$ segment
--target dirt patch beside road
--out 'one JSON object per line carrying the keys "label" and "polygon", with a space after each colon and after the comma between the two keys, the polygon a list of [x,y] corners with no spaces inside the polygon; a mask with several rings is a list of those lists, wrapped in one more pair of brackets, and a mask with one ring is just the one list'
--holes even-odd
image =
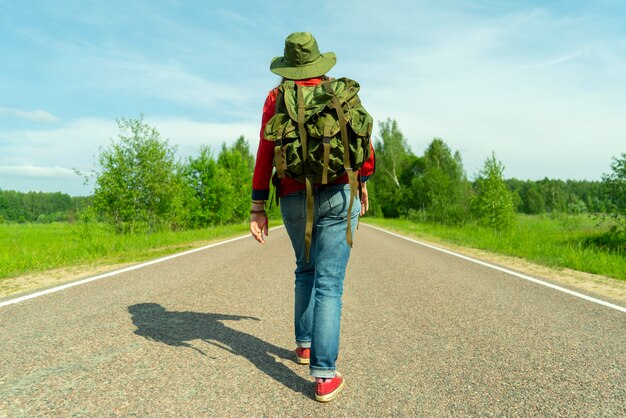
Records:
{"label": "dirt patch beside road", "polygon": [[622,302],[626,302],[626,282],[614,278],[577,271],[569,269],[558,270],[532,263],[519,258],[501,255],[475,249],[459,247],[452,247],[446,245],[447,248],[471,257],[490,262],[533,277],[543,278],[587,292],[614,299]]}
{"label": "dirt patch beside road", "polygon": [[123,264],[104,264],[95,266],[91,265],[76,266],[56,269],[10,278],[0,279],[0,299],[15,295],[27,293],[64,284],[76,280],[123,268],[136,263],[125,263]]}
{"label": "dirt patch beside road", "polygon": [[426,239],[420,236],[391,228],[385,229],[407,237],[411,237],[418,241],[422,242],[503,267],[537,278],[544,278],[574,290],[580,290],[581,292],[593,294],[599,297],[606,297],[621,302],[626,302],[626,281],[569,269],[556,269],[534,263],[521,258],[503,255],[483,250],[459,246],[431,238]]}

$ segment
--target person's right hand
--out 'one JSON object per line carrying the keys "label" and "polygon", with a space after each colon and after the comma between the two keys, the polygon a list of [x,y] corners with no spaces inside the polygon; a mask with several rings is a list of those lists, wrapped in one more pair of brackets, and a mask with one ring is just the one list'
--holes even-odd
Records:
{"label": "person's right hand", "polygon": [[250,229],[251,233],[255,240],[264,245],[266,242],[263,235],[268,236],[269,228],[267,216],[265,213],[255,213],[250,215]]}
{"label": "person's right hand", "polygon": [[369,209],[368,191],[365,183],[362,184],[360,199],[361,197],[361,208],[360,215],[363,216]]}

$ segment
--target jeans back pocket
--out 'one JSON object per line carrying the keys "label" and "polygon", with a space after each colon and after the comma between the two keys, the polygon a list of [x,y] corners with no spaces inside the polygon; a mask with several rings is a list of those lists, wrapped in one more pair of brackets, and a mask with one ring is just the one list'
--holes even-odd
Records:
{"label": "jeans back pocket", "polygon": [[300,191],[281,197],[280,201],[281,214],[284,222],[294,223],[303,221],[306,216],[306,206],[305,201],[306,199],[304,191]]}

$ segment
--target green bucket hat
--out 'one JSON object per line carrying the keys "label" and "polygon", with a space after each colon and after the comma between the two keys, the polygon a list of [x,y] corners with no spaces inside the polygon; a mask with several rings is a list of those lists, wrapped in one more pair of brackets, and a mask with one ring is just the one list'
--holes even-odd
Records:
{"label": "green bucket hat", "polygon": [[324,54],[320,54],[317,42],[311,33],[303,32],[296,32],[289,35],[285,40],[284,57],[273,57],[270,67],[271,71],[287,79],[298,80],[322,76],[328,72],[336,63],[336,55],[332,52],[328,52]]}

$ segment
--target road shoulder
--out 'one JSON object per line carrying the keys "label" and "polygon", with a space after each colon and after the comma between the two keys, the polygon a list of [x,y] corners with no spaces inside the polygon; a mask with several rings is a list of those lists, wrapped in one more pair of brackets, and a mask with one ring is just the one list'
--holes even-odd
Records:
{"label": "road shoulder", "polygon": [[464,247],[431,237],[426,238],[420,235],[394,228],[375,226],[418,241],[467,256],[537,278],[541,278],[570,289],[614,302],[626,303],[626,282],[609,277],[568,269],[556,269],[534,263],[518,257],[508,256],[474,248]]}

